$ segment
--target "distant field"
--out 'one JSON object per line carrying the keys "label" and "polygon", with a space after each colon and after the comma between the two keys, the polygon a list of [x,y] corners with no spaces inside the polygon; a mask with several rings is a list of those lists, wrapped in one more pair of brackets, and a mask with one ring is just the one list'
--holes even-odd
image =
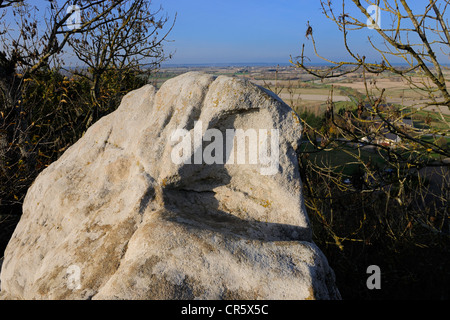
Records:
{"label": "distant field", "polygon": [[[450,111],[448,107],[444,106],[437,107],[435,106],[424,108],[428,98],[425,93],[419,90],[410,88],[410,84],[403,80],[397,78],[394,80],[387,78],[374,78],[375,82],[368,81],[367,88],[370,94],[376,96],[380,94],[382,89],[385,89],[385,93],[386,101],[390,103],[400,104],[406,106],[413,106],[417,108],[422,108],[429,111],[440,111],[444,114],[450,115]],[[328,84],[338,85],[344,87],[348,87],[358,91],[364,94],[366,93],[366,87],[363,81],[361,79],[357,80],[345,80]],[[424,87],[423,80],[417,77],[411,79],[417,87],[422,88]]]}
{"label": "distant field", "polygon": [[345,145],[340,148],[334,148],[328,151],[313,152],[315,149],[311,143],[307,142],[302,144],[301,151],[309,153],[311,161],[320,167],[327,168],[332,168],[335,173],[342,173],[345,177],[350,178],[359,168],[361,164],[360,160],[365,163],[370,163],[379,167],[380,168],[384,168],[389,163],[378,154],[361,148],[350,147],[349,145]]}
{"label": "distant field", "polygon": [[[307,91],[308,92],[302,93],[304,92],[293,93],[283,92],[277,96],[284,100],[290,100],[294,101],[301,100],[324,101],[326,101],[330,98],[330,94],[324,94]],[[339,101],[351,101],[349,97],[347,96],[337,95],[333,95],[332,97],[334,102]]]}
{"label": "distant field", "polygon": [[[297,69],[287,66],[282,67],[276,66],[252,67],[233,66],[229,67],[181,67],[165,68],[148,80],[158,88],[167,80],[177,75],[190,71],[199,71],[219,75],[227,75],[247,79],[274,92],[294,109],[309,107],[318,112],[323,112],[326,108],[325,103],[330,97],[331,87],[334,86],[333,97],[333,102],[347,102],[365,97],[367,93],[362,74],[356,73],[337,78],[331,81],[327,80],[321,81]],[[424,107],[428,98],[418,90],[411,89],[406,81],[396,75],[382,74],[384,75],[367,77],[367,89],[370,95],[378,96],[383,88],[385,91],[384,97],[387,102],[423,110],[433,112],[441,111],[443,115],[450,115],[449,107],[443,106]],[[417,87],[423,87],[422,79],[412,74],[411,79]],[[450,80],[450,70],[447,76]]]}
{"label": "distant field", "polygon": [[[440,130],[450,129],[448,125],[450,122],[450,115],[444,114],[441,116],[439,113],[431,112],[425,110],[415,111],[412,117],[415,127],[425,129],[434,128]],[[442,120],[444,118],[445,122]],[[425,122],[429,122],[428,124]]]}

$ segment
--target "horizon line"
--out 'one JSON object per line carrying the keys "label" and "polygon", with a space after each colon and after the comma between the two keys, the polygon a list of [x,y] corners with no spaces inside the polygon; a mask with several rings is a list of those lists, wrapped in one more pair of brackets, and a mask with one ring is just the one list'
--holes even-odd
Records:
{"label": "horizon line", "polygon": [[[210,62],[206,63],[162,63],[159,68],[182,67],[251,67],[260,66],[275,67],[279,66],[286,67],[290,66],[295,67],[295,65],[289,62]],[[335,65],[330,63],[324,62],[313,62],[306,64],[313,66],[333,66]],[[398,63],[392,63],[392,65],[397,66],[409,66],[409,64],[400,62]],[[450,67],[450,64],[441,64],[445,67]]]}

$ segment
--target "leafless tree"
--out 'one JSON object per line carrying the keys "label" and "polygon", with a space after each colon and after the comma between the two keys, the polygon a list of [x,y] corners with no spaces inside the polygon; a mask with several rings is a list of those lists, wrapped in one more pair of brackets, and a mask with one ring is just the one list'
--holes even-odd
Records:
{"label": "leafless tree", "polygon": [[[31,121],[31,114],[36,111],[29,105],[25,105],[24,99],[24,93],[32,78],[36,76],[45,69],[49,69],[67,45],[70,38],[97,28],[118,18],[110,14],[125,0],[108,0],[86,1],[82,0],[48,1],[46,8],[38,8],[30,1],[7,1],[0,1],[0,17],[2,24],[0,28],[0,159],[1,187],[0,198],[3,213],[7,212],[7,203],[20,205],[29,182],[36,176],[36,156],[38,152],[36,143],[31,143],[30,132],[37,123]],[[73,13],[67,7],[76,6],[81,12],[86,11],[103,3],[105,9],[89,16],[83,16],[80,22],[79,28],[68,28],[67,24]],[[20,166],[27,174],[17,173]]]}
{"label": "leafless tree", "polygon": [[[168,30],[162,29],[169,18],[162,14],[162,9],[153,11],[150,1],[110,0],[87,1],[83,0],[49,0],[44,8],[37,8],[32,1],[20,0],[0,0],[0,17],[2,24],[0,30],[0,213],[6,213],[10,204],[20,207],[27,188],[45,164],[44,159],[53,159],[64,150],[99,116],[98,111],[102,83],[110,84],[108,79],[116,79],[120,88],[116,100],[131,87],[125,80],[138,78],[138,73],[145,71],[152,72],[165,59],[169,57],[163,50],[163,44],[174,24]],[[87,72],[80,72],[81,80],[63,79],[60,72],[65,59],[71,50],[88,68]],[[91,99],[85,93],[86,78],[91,83]],[[78,15],[81,21],[72,21]],[[114,99],[105,99],[109,104]]]}
{"label": "leafless tree", "polygon": [[[443,69],[450,56],[450,36],[448,20],[444,18],[450,2],[446,0],[429,0],[429,2],[421,12],[413,12],[406,0],[396,0],[392,1],[382,0],[374,1],[366,0],[364,5],[358,0],[342,1],[336,6],[330,1],[320,1],[325,16],[334,22],[342,32],[345,48],[352,58],[352,61],[337,61],[324,57],[319,53],[311,26],[308,25],[308,34],[311,38],[316,55],[334,66],[333,67],[320,70],[308,67],[303,45],[302,54],[297,61],[290,60],[298,67],[320,78],[326,78],[337,77],[354,72],[362,68],[369,73],[377,74],[388,71],[398,74],[414,88],[426,94],[430,100],[426,105],[444,105],[450,108],[450,96],[444,76]],[[372,16],[366,8],[377,5],[383,18],[381,26],[374,28],[379,38],[384,42],[384,46],[378,46],[372,37],[367,37],[373,49],[380,54],[380,62],[367,62],[365,56],[361,56],[352,49],[349,42],[350,32],[368,28],[368,21],[374,22]],[[363,18],[350,15],[347,10],[348,1],[361,12]],[[407,68],[396,66],[393,58],[400,58],[407,64]],[[408,75],[412,70],[420,73],[421,81]],[[438,53],[442,53],[444,58],[439,59]],[[341,67],[347,67],[344,71]]]}
{"label": "leafless tree", "polygon": [[[17,28],[11,28],[4,24],[1,37],[2,46],[0,50],[0,89],[2,101],[1,126],[3,131],[7,131],[9,136],[9,142],[15,145],[12,140],[17,141],[21,151],[22,156],[28,157],[31,153],[27,130],[28,126],[27,118],[22,106],[22,92],[26,79],[31,77],[43,67],[49,66],[50,60],[59,54],[67,44],[70,38],[77,34],[81,34],[100,27],[104,24],[112,21],[116,18],[111,16],[111,12],[124,1],[123,0],[109,1],[105,0],[95,1],[67,1],[62,2],[50,1],[48,11],[50,16],[45,18],[45,29],[38,15],[39,9],[27,1],[3,1],[0,6],[4,9],[12,12]],[[67,21],[73,13],[66,10],[71,5],[77,5],[81,12],[103,3],[109,3],[103,10],[82,20],[79,28],[67,29]]]}
{"label": "leafless tree", "polygon": [[[405,0],[365,1],[365,6],[359,0],[341,1],[336,5],[330,1],[321,0],[320,2],[325,16],[336,24],[343,36],[343,43],[352,60],[348,61],[337,61],[324,57],[319,53],[312,27],[308,24],[308,38],[312,43],[315,54],[333,66],[325,68],[317,68],[308,64],[308,59],[305,55],[305,45],[302,46],[302,55],[290,61],[297,67],[321,79],[337,78],[362,70],[367,101],[359,101],[360,112],[365,111],[371,114],[371,119],[376,118],[383,128],[379,133],[385,133],[386,130],[413,144],[410,149],[419,152],[430,150],[444,157],[449,157],[449,150],[421,138],[431,134],[447,136],[449,132],[450,123],[439,107],[447,107],[450,111],[450,97],[445,75],[446,64],[449,56],[450,40],[448,21],[444,17],[450,3],[448,0],[429,0],[428,5],[424,5],[422,11],[414,13]],[[409,106],[402,106],[397,109],[397,117],[381,111],[386,99],[386,91],[377,87],[376,79],[372,79],[370,85],[367,77],[371,74],[380,74],[384,72],[390,72],[401,77],[413,90],[427,98]],[[383,16],[382,23],[373,30],[384,45],[377,45],[375,37],[368,38],[372,47],[380,56],[380,62],[368,62],[365,56],[361,56],[352,49],[349,39],[354,31],[368,28],[368,22],[374,22],[372,16],[368,10],[369,6],[377,6]],[[422,110],[431,106],[436,107],[441,123],[440,130],[404,130],[403,119],[414,115],[418,110]],[[362,126],[349,130],[333,123],[347,139],[354,141],[364,138],[374,140],[369,132],[361,130]],[[362,16],[350,15],[348,5],[361,12]],[[408,67],[397,65],[398,58],[402,59]],[[333,108],[332,102],[329,108]]]}
{"label": "leafless tree", "polygon": [[[314,128],[304,122],[306,135],[311,141],[300,157],[307,206],[314,217],[319,220],[328,237],[340,250],[344,250],[345,244],[360,242],[362,246],[370,245],[372,235],[387,243],[373,228],[378,228],[393,241],[409,241],[416,247],[419,236],[425,234],[442,236],[448,239],[450,217],[448,213],[450,148],[446,137],[450,135],[449,116],[442,111],[450,107],[450,97],[448,85],[448,60],[450,52],[450,37],[448,20],[446,14],[450,4],[449,0],[430,0],[416,13],[405,0],[382,0],[374,1],[344,0],[339,1],[320,0],[324,16],[333,21],[341,32],[344,46],[350,57],[347,61],[339,61],[322,55],[319,51],[319,33],[315,30],[314,21],[308,21],[305,39],[311,43],[314,54],[327,63],[328,67],[319,67],[309,63],[310,59],[306,55],[306,44],[302,46],[300,56],[291,59],[292,65],[326,82],[358,72],[362,77],[365,94],[338,112],[333,97],[334,86],[331,90],[321,128]],[[425,99],[408,106],[387,103],[389,91],[378,87],[377,76],[386,73],[398,77],[407,84],[413,92],[421,95]],[[374,27],[368,40],[375,54],[379,56],[378,62],[371,61],[353,49],[351,39],[353,34],[368,28],[371,21]],[[421,109],[430,111],[421,128],[406,124],[404,120],[418,116]],[[376,25],[368,6],[377,6],[381,12],[383,23]],[[338,156],[347,159],[339,164]],[[396,141],[387,138],[388,134],[394,136]],[[351,166],[358,169],[349,174]],[[437,112],[431,112],[430,107],[436,108]],[[355,217],[354,225],[348,222]],[[398,65],[399,60],[404,62],[403,66]]]}
{"label": "leafless tree", "polygon": [[[113,71],[124,78],[131,73],[140,72],[150,73],[156,71],[164,60],[171,58],[170,54],[166,55],[163,48],[163,44],[166,40],[175,23],[175,18],[167,30],[162,30],[169,19],[166,15],[162,15],[162,8],[153,11],[151,0],[139,0],[135,1],[125,0],[113,10],[108,17],[103,17],[100,21],[104,23],[96,28],[92,28],[69,41],[71,47],[77,56],[88,68],[87,72],[78,72],[78,74],[88,79],[91,83],[91,96],[94,109],[100,106],[99,98],[103,75],[109,71]],[[99,12],[103,12],[110,6],[105,1],[90,7],[83,15],[89,16],[96,16]]]}

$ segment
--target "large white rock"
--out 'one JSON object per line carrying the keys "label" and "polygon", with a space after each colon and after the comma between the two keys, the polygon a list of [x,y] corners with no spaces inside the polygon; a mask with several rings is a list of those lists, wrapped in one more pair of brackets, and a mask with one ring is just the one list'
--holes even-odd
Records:
{"label": "large white rock", "polygon": [[[300,141],[301,126],[296,114],[274,94],[249,82],[223,76],[216,77],[200,73],[188,73],[167,81],[158,92],[150,84],[125,96],[118,110],[102,118],[89,129],[83,137],[40,174],[28,191],[23,208],[23,215],[7,247],[1,275],[1,298],[6,299],[314,299],[332,299],[341,298],[334,282],[334,274],[320,250],[312,241],[309,220],[304,206],[296,150]],[[251,142],[243,148],[247,157],[244,164],[232,163],[224,150],[224,163],[205,163],[206,155],[216,155],[221,144],[225,149],[227,129],[240,129],[255,132],[261,137],[265,129],[268,133],[269,144],[275,132],[279,134],[279,157],[269,165],[259,157],[256,164],[249,162],[255,151]],[[179,154],[180,140],[171,138],[176,129],[186,129],[193,141],[213,128],[225,138],[205,140],[199,149]],[[174,162],[177,155],[189,156],[190,164]],[[234,156],[241,152],[235,140]],[[259,151],[266,140],[258,141]],[[199,164],[192,160],[204,157]],[[277,151],[271,146],[270,155]],[[213,142],[217,148],[211,153]]]}

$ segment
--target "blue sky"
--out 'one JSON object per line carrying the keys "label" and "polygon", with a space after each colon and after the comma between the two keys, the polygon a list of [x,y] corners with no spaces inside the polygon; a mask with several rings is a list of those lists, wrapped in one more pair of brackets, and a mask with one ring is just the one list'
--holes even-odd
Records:
{"label": "blue sky", "polygon": [[[290,55],[294,57],[300,55],[302,43],[306,43],[307,52],[312,62],[320,62],[313,53],[311,42],[304,37],[308,20],[311,24],[321,53],[328,58],[339,59],[344,59],[348,56],[342,44],[342,35],[333,22],[325,18],[318,0],[163,0],[154,0],[153,4],[157,7],[161,5],[166,13],[173,18],[177,12],[177,20],[173,30],[169,37],[173,42],[165,44],[169,52],[176,52],[170,63],[246,63],[254,62],[277,63],[288,63]],[[356,50],[379,61],[378,55],[371,54],[368,46],[367,35],[375,31],[368,30],[363,34],[355,35],[351,42]],[[353,13],[357,11],[348,9]]]}
{"label": "blue sky", "polygon": [[[253,63],[288,63],[291,55],[295,57],[301,54],[302,43],[306,43],[306,55],[314,62],[324,62],[316,57],[312,49],[312,43],[305,36],[307,21],[311,23],[320,54],[334,60],[349,60],[349,56],[343,45],[342,34],[334,23],[323,15],[319,0],[156,0],[152,0],[155,11],[161,4],[164,13],[172,20],[177,13],[176,25],[169,36],[170,42],[165,43],[166,53],[173,52],[175,56],[167,63],[174,64]],[[353,51],[373,61],[381,61],[381,56],[371,48],[367,36],[373,35],[377,39],[376,31],[365,28],[361,31],[349,33],[349,43]],[[357,17],[362,21],[366,19],[350,0],[346,0],[346,12]],[[413,9],[423,10],[429,0],[409,1]],[[42,9],[48,7],[48,0],[28,1]],[[340,10],[341,0],[334,0],[333,2]],[[382,24],[387,23],[388,17],[382,17]],[[42,15],[47,10],[40,10]],[[68,57],[69,63],[73,57]]]}
{"label": "blue sky", "polygon": [[[319,1],[315,0],[204,0],[161,0],[152,2],[157,6],[161,4],[166,13],[173,18],[177,12],[177,20],[174,28],[169,37],[174,42],[166,44],[167,51],[176,51],[171,63],[244,63],[248,62],[287,63],[290,55],[299,55],[302,43],[306,41],[305,34],[308,19],[317,29],[317,33],[329,33],[334,24],[330,22],[327,30],[321,11]],[[338,44],[335,38],[328,38],[328,46],[333,43]]]}
{"label": "blue sky", "polygon": [[[335,24],[323,15],[320,0],[159,0],[152,0],[156,8],[160,5],[171,18],[177,13],[177,20],[174,28],[169,37],[173,42],[166,44],[166,50],[176,53],[170,63],[176,64],[181,63],[288,63],[290,55],[294,57],[300,55],[302,44],[306,43],[306,55],[314,62],[324,62],[315,56],[311,42],[304,37],[308,20],[311,24],[320,54],[329,59],[352,61],[343,44],[343,36]],[[367,37],[371,36],[377,46],[381,47],[383,42],[375,30],[365,28],[360,31],[350,32],[348,36],[349,45],[354,52],[366,56],[368,60],[380,62],[382,56],[372,48]],[[363,21],[368,20],[350,0],[346,0],[345,12]],[[429,0],[416,0],[407,2],[415,13],[422,13]],[[381,20],[382,28],[390,24],[390,16],[382,11]],[[334,0],[335,10],[341,12],[342,4],[341,0]],[[436,50],[443,63],[449,63],[448,57]],[[405,62],[402,60],[390,60],[394,62]],[[364,1],[360,1],[364,5],[369,5]]]}

